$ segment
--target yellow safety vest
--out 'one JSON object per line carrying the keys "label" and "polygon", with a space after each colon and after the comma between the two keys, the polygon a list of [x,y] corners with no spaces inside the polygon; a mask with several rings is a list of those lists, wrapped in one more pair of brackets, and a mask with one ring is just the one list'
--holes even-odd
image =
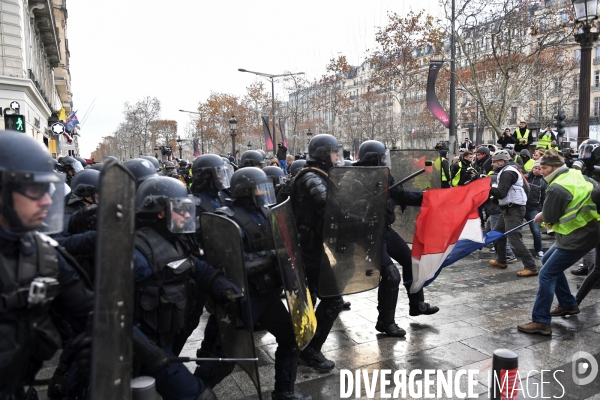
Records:
{"label": "yellow safety vest", "polygon": [[535,163],[536,162],[532,159],[531,159],[525,163],[523,167],[526,172],[529,172],[532,168]]}
{"label": "yellow safety vest", "polygon": [[449,180],[448,179],[445,174],[443,169],[442,166],[443,161],[447,158],[439,156],[435,161],[434,166],[435,169],[440,171],[441,173],[441,180],[442,182],[446,182]]}
{"label": "yellow safety vest", "polygon": [[552,134],[548,135],[547,134],[543,134],[538,141],[537,147],[541,147],[547,149],[551,149],[552,138]]}
{"label": "yellow safety vest", "polygon": [[456,187],[459,184],[462,167],[462,163],[461,160],[458,161],[459,167],[457,171],[457,172],[451,182],[452,186]]}
{"label": "yellow safety vest", "polygon": [[522,136],[521,135],[520,129],[516,129],[515,133],[518,140],[525,139],[527,140],[529,136],[530,132],[530,130],[528,129],[526,129],[525,134],[526,135]]}
{"label": "yellow safety vest", "polygon": [[552,185],[559,185],[569,191],[573,198],[571,202],[566,207],[564,215],[560,218],[558,223],[553,224],[552,229],[557,233],[563,235],[567,235],[574,231],[583,227],[593,220],[600,221],[600,214],[598,214],[596,205],[591,198],[591,192],[593,188],[593,184],[585,179],[579,170],[570,169],[566,172],[561,174],[553,180],[549,187]]}

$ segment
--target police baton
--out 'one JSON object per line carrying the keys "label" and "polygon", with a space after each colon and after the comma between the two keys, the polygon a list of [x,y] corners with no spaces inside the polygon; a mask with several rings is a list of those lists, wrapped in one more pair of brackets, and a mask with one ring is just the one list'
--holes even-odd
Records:
{"label": "police baton", "polygon": [[504,235],[508,235],[508,234],[521,228],[533,222],[535,220],[533,219],[531,220],[526,222],[506,232],[504,232]]}
{"label": "police baton", "polygon": [[388,188],[388,190],[393,188],[406,182],[426,172],[432,172],[430,171],[426,171],[429,169],[426,167],[432,167],[434,162],[430,161],[425,161],[425,168],[421,169],[397,182]]}
{"label": "police baton", "polygon": [[199,362],[206,361],[227,362],[250,361],[258,361],[258,358],[206,358],[184,357],[169,357],[169,361],[173,363]]}

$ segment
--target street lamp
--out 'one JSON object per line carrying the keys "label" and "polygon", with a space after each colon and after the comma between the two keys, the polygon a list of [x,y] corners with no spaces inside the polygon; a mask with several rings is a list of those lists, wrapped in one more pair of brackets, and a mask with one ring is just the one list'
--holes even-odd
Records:
{"label": "street lamp", "polygon": [[575,35],[575,39],[581,46],[580,69],[579,106],[578,131],[578,146],[589,137],[590,105],[591,77],[591,51],[594,43],[598,38],[598,32],[592,32],[590,22],[598,18],[597,14],[598,0],[571,0],[575,11],[576,22],[582,23],[582,32]]}
{"label": "street lamp", "polygon": [[181,161],[182,157],[182,144],[183,140],[178,136],[178,139],[177,137],[176,141],[178,144],[180,157],[179,158]]}
{"label": "street lamp", "polygon": [[[200,136],[201,150],[201,154],[205,154],[204,148],[203,133],[203,128],[202,130],[203,124],[200,128]],[[180,108],[179,112],[182,112],[191,114],[195,114],[200,116],[200,121],[204,120],[203,119],[203,114],[199,112],[182,110]],[[197,129],[197,124],[196,127]]]}
{"label": "street lamp", "polygon": [[250,141],[249,140],[247,146],[249,151],[250,150],[251,150],[252,145]]}
{"label": "street lamp", "polygon": [[232,144],[232,155],[235,159],[235,141],[237,125],[237,121],[234,116],[233,113],[230,119],[229,118],[229,123],[231,132]]}
{"label": "street lamp", "polygon": [[[270,80],[272,88],[272,108],[271,112],[272,116],[272,125],[273,139],[276,143],[275,122],[274,98],[274,79],[280,77],[299,75],[303,75],[304,72],[293,73],[275,74],[270,74],[252,71],[247,70],[239,67],[238,71],[243,72],[251,73],[260,76],[264,77]],[[282,139],[283,142],[283,136]]]}

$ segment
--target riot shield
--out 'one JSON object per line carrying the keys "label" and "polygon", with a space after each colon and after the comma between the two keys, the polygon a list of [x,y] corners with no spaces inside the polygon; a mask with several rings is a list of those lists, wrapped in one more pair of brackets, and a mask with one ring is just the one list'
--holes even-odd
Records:
{"label": "riot shield", "polygon": [[[242,235],[241,230],[237,224],[230,219],[211,213],[203,213],[200,218],[202,236],[202,244],[207,262],[214,268],[223,270],[226,277],[242,290],[244,294],[248,294],[248,285],[244,265]],[[215,309],[223,351],[228,358],[256,358],[252,327],[246,327],[238,315],[230,314],[219,305],[215,305]],[[238,361],[237,364],[249,375],[256,387],[259,397],[261,393],[257,361]],[[246,307],[246,313],[250,316],[249,301],[239,302]]]}
{"label": "riot shield", "polygon": [[385,226],[385,217],[389,170],[385,167],[337,167],[330,170],[328,179],[327,200],[324,217],[323,242],[324,250],[321,261],[319,285],[319,295],[323,297],[356,293],[376,288],[379,282],[379,273]]}
{"label": "riot shield", "polygon": [[[393,178],[398,181],[425,167],[425,161],[433,161],[433,172],[427,172],[420,175],[413,179],[406,182],[402,185],[406,190],[423,190],[429,188],[440,188],[442,172],[441,167],[441,158],[438,150],[390,150],[391,166],[391,173]],[[393,229],[408,243],[412,243],[416,226],[416,219],[420,211],[419,207],[407,207],[403,214],[400,207],[396,207],[396,220],[393,225]]]}
{"label": "riot shield", "polygon": [[132,332],[134,301],[134,288],[133,267],[135,216],[134,204],[136,184],[133,175],[125,168],[114,161],[106,162],[100,174],[100,195],[97,219],[97,234],[95,268],[95,303],[93,319],[92,365],[91,374],[91,398],[97,400],[110,399],[131,399],[131,389],[130,385],[132,364]]}
{"label": "riot shield", "polygon": [[289,198],[282,203],[270,209],[269,215],[270,225],[279,265],[287,302],[298,347],[302,349],[306,347],[314,335],[316,328],[316,319],[310,293],[306,283],[306,276],[300,253],[296,228],[293,212]]}

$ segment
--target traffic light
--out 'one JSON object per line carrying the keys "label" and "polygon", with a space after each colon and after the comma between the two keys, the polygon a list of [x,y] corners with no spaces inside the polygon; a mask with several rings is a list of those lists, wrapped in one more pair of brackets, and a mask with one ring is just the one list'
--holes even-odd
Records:
{"label": "traffic light", "polygon": [[557,115],[553,116],[556,120],[556,122],[557,132],[559,136],[564,136],[565,132],[566,122],[565,123],[566,117],[564,111],[559,111]]}
{"label": "traffic light", "polygon": [[4,114],[5,128],[7,130],[13,130],[21,132],[26,132],[25,125],[25,120],[23,115],[17,114]]}

